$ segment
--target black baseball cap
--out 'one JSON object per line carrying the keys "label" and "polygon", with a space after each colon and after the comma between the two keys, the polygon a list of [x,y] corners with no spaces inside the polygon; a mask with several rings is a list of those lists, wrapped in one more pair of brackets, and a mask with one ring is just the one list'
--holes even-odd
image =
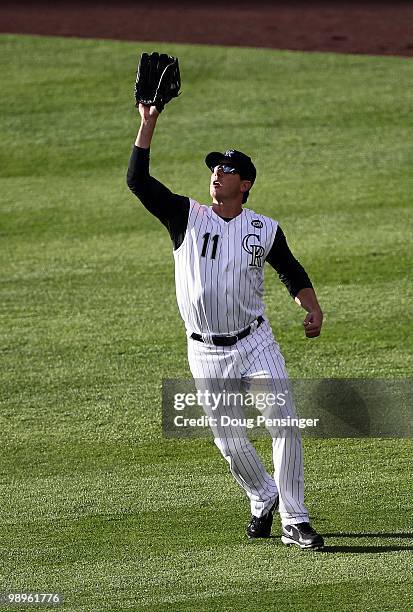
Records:
{"label": "black baseball cap", "polygon": [[205,159],[205,162],[208,168],[212,171],[217,165],[224,164],[233,165],[239,172],[242,179],[249,180],[253,184],[256,178],[256,169],[250,157],[239,151],[231,149],[223,153],[217,152],[212,152],[207,155]]}

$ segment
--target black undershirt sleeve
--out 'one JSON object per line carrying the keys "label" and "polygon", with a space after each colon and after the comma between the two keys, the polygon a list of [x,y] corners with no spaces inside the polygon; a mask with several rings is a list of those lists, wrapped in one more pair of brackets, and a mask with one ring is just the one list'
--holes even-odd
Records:
{"label": "black undershirt sleeve", "polygon": [[293,255],[289,248],[284,234],[280,226],[278,226],[272,246],[266,258],[266,260],[277,272],[282,282],[284,283],[292,297],[295,297],[302,288],[312,288],[313,286],[306,272],[302,266]]}
{"label": "black undershirt sleeve", "polygon": [[168,188],[150,175],[149,170],[150,149],[145,149],[134,146],[129,162],[127,174],[127,185],[134,194],[142,203],[147,210],[160,220],[163,225],[167,228],[173,243],[175,250],[181,245],[184,239],[188,222],[190,204],[188,197],[183,196],[172,193]]}

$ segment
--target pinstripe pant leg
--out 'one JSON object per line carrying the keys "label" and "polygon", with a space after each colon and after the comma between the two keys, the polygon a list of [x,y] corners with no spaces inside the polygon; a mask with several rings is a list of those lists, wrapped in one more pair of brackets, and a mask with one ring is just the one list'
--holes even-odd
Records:
{"label": "pinstripe pant leg", "polygon": [[[274,479],[277,486],[280,498],[279,512],[283,524],[290,524],[308,521],[308,512],[304,502],[304,479],[302,445],[301,435],[299,429],[292,427],[267,427],[272,439],[274,474]],[[285,396],[285,404],[265,408],[265,416],[272,419],[277,418],[296,417],[295,407],[288,381],[288,376],[285,366],[285,362],[277,344],[273,339],[269,326],[264,326],[256,331],[248,341],[250,346],[249,351],[250,357],[247,374],[250,385],[255,380],[261,381],[260,387],[263,391],[262,380],[266,389],[274,394],[288,392]]]}
{"label": "pinstripe pant leg", "polygon": [[[246,426],[224,426],[220,425],[221,415],[240,420],[245,418],[243,408],[238,405],[220,405],[213,410],[210,405],[203,405],[204,411],[207,415],[217,419],[217,426],[210,426],[214,436],[214,442],[230,466],[230,470],[235,479],[244,490],[250,501],[251,513],[259,517],[267,513],[272,505],[277,493],[277,488],[273,478],[268,474],[251,442],[248,440]],[[204,392],[207,388],[210,393],[217,393],[230,390],[232,380],[233,386],[239,386],[239,365],[237,361],[237,351],[230,350],[226,347],[214,347],[189,341],[188,350],[189,363],[197,388]]]}

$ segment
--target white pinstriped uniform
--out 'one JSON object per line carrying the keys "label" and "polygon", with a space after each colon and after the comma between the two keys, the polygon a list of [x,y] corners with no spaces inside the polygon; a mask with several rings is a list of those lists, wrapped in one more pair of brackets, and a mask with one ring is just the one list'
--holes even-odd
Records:
{"label": "white pinstriped uniform", "polygon": [[[263,295],[263,267],[265,259],[273,243],[278,225],[276,221],[245,208],[240,215],[226,223],[209,207],[191,200],[187,229],[183,243],[174,253],[177,302],[188,334],[188,357],[191,372],[198,387],[217,393],[232,379],[243,382],[247,390],[257,380],[265,379],[268,390],[276,392],[284,391],[287,374],[284,361],[267,320],[258,327],[254,321],[264,314]],[[218,425],[212,428],[217,446],[229,464],[232,474],[245,491],[250,500],[252,514],[259,517],[267,513],[271,507],[278,492],[280,497],[280,514],[283,524],[308,522],[308,514],[304,501],[303,467],[300,433],[294,429],[285,432],[270,430],[273,440],[274,477],[268,474],[243,428]],[[216,346],[211,343],[210,335],[235,334],[251,324],[253,332],[232,346]],[[240,406],[219,406],[212,414],[210,406],[203,406],[207,415],[216,417],[221,414],[240,418],[244,416]],[[291,397],[284,407],[277,407],[277,414],[266,411],[265,416],[296,417],[293,401]],[[206,342],[200,342],[189,338],[192,332],[201,334]]]}
{"label": "white pinstriped uniform", "polygon": [[264,280],[262,264],[273,243],[278,225],[276,221],[245,208],[242,213],[229,222],[224,221],[209,207],[190,200],[190,208],[186,235],[180,247],[174,251],[176,288],[177,299],[180,312],[189,333],[226,334],[242,330],[261,314],[264,308],[262,300]]}

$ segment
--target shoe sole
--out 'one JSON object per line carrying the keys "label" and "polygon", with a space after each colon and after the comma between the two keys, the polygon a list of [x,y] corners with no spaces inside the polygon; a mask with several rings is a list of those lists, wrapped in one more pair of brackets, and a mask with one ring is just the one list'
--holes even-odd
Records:
{"label": "shoe sole", "polygon": [[301,544],[296,541],[285,536],[281,536],[281,541],[286,545],[295,545],[304,550],[305,549],[319,550],[323,548],[324,547],[324,543],[316,544],[309,544],[307,545]]}

